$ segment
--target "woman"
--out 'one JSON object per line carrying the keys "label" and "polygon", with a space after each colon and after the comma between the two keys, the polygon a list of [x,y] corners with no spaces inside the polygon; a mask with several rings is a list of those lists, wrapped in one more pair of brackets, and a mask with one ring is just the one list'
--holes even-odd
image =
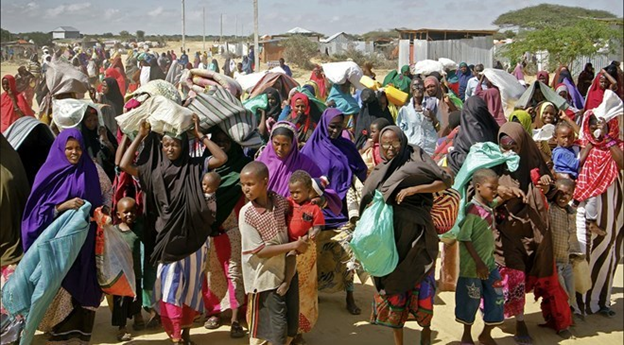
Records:
{"label": "woman", "polygon": [[472,145],[482,142],[498,142],[497,137],[499,130],[499,126],[489,112],[484,100],[478,97],[469,97],[461,112],[460,121],[460,129],[454,140],[454,148],[448,153],[448,165],[453,174],[456,175],[463,165]]}
{"label": "woman", "polygon": [[[339,272],[344,276],[344,287],[347,293],[347,310],[354,315],[358,315],[362,312],[355,302],[354,295],[353,274],[350,274],[345,264],[349,260],[350,248],[342,248],[340,262],[336,262],[333,254],[341,248],[335,244],[345,242],[338,238],[350,234],[349,212],[346,201],[347,193],[354,184],[357,176],[361,182],[365,181],[367,174],[367,168],[355,146],[351,141],[342,137],[345,116],[341,111],[335,108],[328,108],[324,113],[319,124],[301,152],[305,155],[312,157],[324,157],[324,159],[316,160],[322,174],[329,178],[329,188],[335,191],[342,202],[342,209],[338,211],[326,209],[323,211],[325,219],[325,227],[323,231],[318,237],[320,262],[318,267],[320,279]],[[336,282],[325,282],[321,280],[320,291],[328,288]]]}
{"label": "woman", "polygon": [[[543,316],[546,320],[546,326],[551,327],[564,336],[570,332],[567,330],[571,323],[571,316],[567,294],[559,284],[555,268],[552,244],[552,237],[549,231],[547,205],[543,190],[547,193],[553,177],[543,158],[539,149],[525,129],[519,123],[509,122],[500,127],[498,141],[502,152],[512,151],[520,156],[519,167],[513,172],[509,172],[505,164],[499,167],[500,174],[499,185],[503,188],[519,188],[523,197],[511,199],[498,207],[495,259],[500,271],[505,299],[504,310],[506,319],[515,316],[516,320],[515,341],[521,344],[528,344],[532,343],[524,318],[525,292],[533,290],[536,299],[543,297],[541,305]],[[539,176],[537,181],[533,182],[532,175]]]}
{"label": "woman", "polygon": [[232,77],[232,74],[233,72],[230,66],[231,61],[231,57],[227,57],[223,65],[223,74],[229,77]]}
{"label": "woman", "polygon": [[362,106],[357,119],[355,131],[355,143],[357,148],[361,149],[368,139],[369,135],[370,126],[373,121],[378,118],[385,118],[390,124],[394,124],[394,120],[388,108],[382,109],[378,99],[374,91],[368,88],[363,90],[361,94]]}
{"label": "woman", "polygon": [[251,160],[244,155],[242,147],[236,143],[224,132],[217,128],[213,132],[212,141],[227,155],[228,159],[224,165],[213,170],[221,176],[221,182],[216,192],[216,197],[218,204],[215,221],[211,226],[218,235],[210,237],[210,250],[208,254],[208,264],[209,268],[205,283],[202,289],[204,304],[208,318],[204,325],[208,329],[215,329],[221,326],[220,314],[228,309],[232,311],[231,320],[230,337],[235,338],[245,337],[245,333],[238,320],[239,308],[243,307],[245,300],[241,268],[241,239],[238,227],[238,213],[246,201],[240,186],[240,171]]}
{"label": "woman", "polygon": [[393,69],[384,79],[383,85],[386,86],[391,84],[396,88],[406,93],[410,94],[410,86],[412,82],[409,65],[405,65],[401,67],[400,73]]}
{"label": "woman", "polygon": [[[37,175],[25,208],[22,224],[22,245],[26,253],[35,241],[58,216],[69,210],[78,210],[87,200],[92,206],[92,211],[101,206],[110,207],[110,200],[112,193],[110,182],[102,171],[86,153],[86,147],[81,133],[76,129],[67,129],[60,133],[54,142],[46,161]],[[95,312],[100,304],[102,294],[97,280],[95,260],[95,225],[91,224],[86,240],[81,246],[80,253],[62,282],[61,287],[38,328],[50,334],[49,343],[68,343],[72,341],[89,342],[95,319]]]}
{"label": "woman", "polygon": [[253,61],[252,61],[246,56],[244,56],[242,62],[242,67],[243,71],[247,74],[249,74],[253,73],[252,65]]}
{"label": "woman", "polygon": [[198,52],[196,52],[194,56],[193,64],[193,68],[199,68],[200,63],[201,63],[200,53]]}
{"label": "woman", "polygon": [[216,59],[213,59],[210,64],[208,69],[217,73],[219,73],[220,72],[218,63]]}
{"label": "woman", "polygon": [[318,88],[317,98],[321,100],[321,101],[325,101],[327,97],[327,81],[321,66],[316,64],[310,77],[311,81],[315,82]]}
{"label": "woman", "polygon": [[156,58],[152,58],[150,62],[149,79],[149,81],[158,80],[162,80],[166,79],[166,76],[163,71],[158,65],[157,59]]}
{"label": "woman", "polygon": [[26,116],[34,116],[34,112],[28,104],[23,94],[17,91],[16,82],[14,77],[10,75],[5,75],[2,79],[2,88],[4,92],[1,97],[1,121],[0,132],[4,132],[12,124],[21,117]]}
{"label": "woman", "polygon": [[578,77],[577,84],[580,94],[585,98],[594,78],[594,71],[592,63],[587,62],[585,65],[583,70]]}
{"label": "woman", "polygon": [[458,78],[459,87],[458,91],[458,95],[461,100],[464,101],[466,100],[466,90],[469,80],[473,77],[473,73],[465,62],[460,62],[459,69],[457,74]]}
{"label": "woman", "polygon": [[[21,224],[24,208],[30,191],[30,187],[24,167],[22,164],[20,157],[3,135],[0,134],[0,212],[2,216],[0,220],[0,228],[2,228],[0,235],[0,259],[1,263],[0,282],[0,293],[4,284],[12,274],[21,258],[23,253],[23,249],[21,243]],[[5,314],[4,310],[0,304],[0,313]]]}
{"label": "woman", "polygon": [[326,102],[328,106],[337,108],[345,115],[347,127],[352,133],[355,124],[353,118],[360,110],[360,106],[351,93],[351,83],[348,81],[342,84],[333,84]]}
{"label": "woman", "polygon": [[521,124],[522,126],[529,135],[532,135],[533,131],[533,122],[530,114],[526,111],[521,109],[517,109],[512,112],[509,117],[509,121],[511,122],[515,122]]}
{"label": "woman", "polygon": [[[483,74],[480,79],[475,91],[475,95],[476,95],[483,99],[486,103],[489,111],[499,125],[501,125],[507,122],[504,112],[501,96],[499,89],[488,80],[485,76],[485,74]],[[487,89],[482,89],[482,83],[486,83]]]}
{"label": "woman", "polygon": [[290,104],[292,111],[286,120],[290,122],[297,128],[297,140],[300,149],[308,141],[316,127],[316,123],[312,119],[310,115],[311,109],[309,98],[303,93],[297,92],[291,97]]}
{"label": "woman", "polygon": [[584,109],[585,111],[594,109],[598,107],[602,102],[605,89],[612,89],[615,93],[620,85],[618,85],[617,80],[610,74],[605,71],[605,69],[602,69],[594,80],[591,86],[588,91],[587,95]]}
{"label": "woman", "polygon": [[546,71],[542,70],[537,72],[536,77],[537,81],[541,82],[542,83],[547,86],[549,85],[550,81],[549,73]]}
{"label": "woman", "polygon": [[393,207],[394,237],[399,257],[399,261],[394,271],[383,277],[376,277],[374,281],[377,292],[374,297],[371,323],[392,327],[394,331],[394,344],[403,345],[403,327],[410,314],[414,315],[416,320],[423,329],[420,344],[431,344],[431,332],[430,327],[433,314],[433,305],[435,294],[434,264],[438,253],[438,238],[430,214],[433,203],[432,193],[439,192],[451,186],[451,177],[438,167],[426,153],[417,146],[409,145],[406,137],[398,127],[390,126],[383,129],[380,135],[381,154],[384,162],[375,169],[369,177],[364,187],[361,208],[362,213],[371,201],[376,190],[384,195],[384,201]]}
{"label": "woman", "polygon": [[118,84],[114,78],[104,78],[102,85],[102,93],[98,94],[98,103],[108,105],[101,108],[102,109],[103,120],[107,128],[113,133],[117,133],[117,123],[115,120],[116,116],[123,114],[124,99],[119,89]]}
{"label": "woman", "polygon": [[118,88],[123,97],[126,93],[126,80],[123,73],[119,72],[120,71],[116,68],[111,67],[105,70],[105,78],[114,78],[118,84]]}
{"label": "woman", "polygon": [[29,72],[25,66],[20,66],[18,69],[18,73],[15,77],[17,89],[19,93],[23,94],[26,101],[29,107],[32,107],[35,94],[35,87],[37,83],[37,78],[30,72]]}
{"label": "woman", "polygon": [[[204,160],[190,158],[189,142],[185,133],[179,139],[164,135],[160,141],[155,133],[151,133],[147,122],[142,119],[138,135],[124,154],[120,166],[122,170],[139,179],[146,201],[146,228],[155,230],[145,235],[145,246],[153,248],[151,263],[158,264],[156,285],[154,289],[154,293],[164,329],[174,344],[193,344],[190,338],[190,328],[195,317],[202,312],[201,285],[207,251],[207,241],[214,219],[202,192],[201,180],[204,167]],[[193,118],[195,126],[194,135],[214,154],[206,163],[208,169],[213,169],[221,166],[228,160],[223,151],[206,136],[199,132],[199,120],[195,114]],[[144,147],[138,160],[138,167],[133,164],[135,153],[145,139]]]}
{"label": "woman", "polygon": [[[569,103],[578,109],[582,109],[584,105],[584,99],[578,90],[574,82],[569,70],[567,66],[561,65],[557,70],[552,82],[551,88],[554,90],[558,89],[560,84],[564,84],[567,89],[570,102]],[[569,98],[563,97],[567,100]]]}
{"label": "woman", "polygon": [[[587,155],[578,177],[575,192],[574,199],[582,202],[578,209],[577,218],[577,233],[584,252],[589,263],[592,281],[592,288],[584,294],[577,294],[578,305],[582,314],[598,313],[611,318],[616,314],[611,308],[611,297],[616,268],[622,257],[622,237],[624,233],[624,227],[622,211],[622,201],[624,176],[622,172],[624,168],[623,144],[619,128],[620,117],[611,120],[607,123],[597,120],[592,111],[588,111],[585,115],[583,130],[583,140],[586,146]],[[598,227],[604,231],[605,235],[601,237],[587,230],[586,219],[594,218]],[[589,197],[596,197],[596,207],[593,211],[586,202]],[[594,136],[596,129],[600,129],[601,133],[598,137]]]}
{"label": "woman", "polygon": [[266,110],[266,115],[267,119],[272,119],[277,123],[279,116],[282,112],[281,97],[278,91],[275,88],[269,87],[262,92],[267,95],[268,106]]}

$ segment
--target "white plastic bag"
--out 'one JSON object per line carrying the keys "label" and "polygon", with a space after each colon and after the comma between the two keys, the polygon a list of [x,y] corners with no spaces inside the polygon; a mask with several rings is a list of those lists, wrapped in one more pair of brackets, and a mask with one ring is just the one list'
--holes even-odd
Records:
{"label": "white plastic bag", "polygon": [[363,72],[359,66],[355,62],[351,61],[345,61],[343,62],[327,63],[322,65],[323,70],[327,79],[334,84],[344,84],[348,80],[352,84],[358,89],[362,89],[365,87],[359,82],[363,75]]}
{"label": "white plastic bag", "polygon": [[192,127],[192,111],[179,105],[163,96],[157,95],[147,99],[141,106],[115,118],[122,132],[129,135],[135,135],[138,131],[141,119],[147,119],[151,126],[151,130],[160,134],[168,134],[174,136],[178,136]]}
{"label": "white plastic bag", "polygon": [[449,71],[456,70],[457,70],[458,66],[456,62],[450,59],[446,58],[439,58],[438,61],[439,62],[443,65],[443,68]]}
{"label": "white plastic bag", "polygon": [[444,73],[444,67],[442,63],[438,61],[432,60],[423,60],[418,62],[413,66],[412,64],[411,73],[415,75],[419,74],[427,76],[434,72]]}
{"label": "white plastic bag", "polygon": [[501,96],[501,100],[505,110],[505,116],[508,117],[513,110],[513,106],[518,99],[522,96],[525,91],[525,89],[519,82],[516,77],[502,70],[489,68],[485,68],[483,72],[486,78],[495,86],[499,89]]}

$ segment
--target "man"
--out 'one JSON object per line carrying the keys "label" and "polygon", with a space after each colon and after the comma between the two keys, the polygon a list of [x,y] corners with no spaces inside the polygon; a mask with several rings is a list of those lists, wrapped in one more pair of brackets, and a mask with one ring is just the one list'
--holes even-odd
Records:
{"label": "man", "polygon": [[465,94],[468,82],[471,78],[472,77],[472,73],[469,69],[467,64],[465,62],[461,62],[459,66],[459,70],[457,74],[458,78],[459,86],[458,94],[459,98],[463,101],[465,101]]}
{"label": "man", "polygon": [[[470,97],[474,95],[477,86],[479,82],[480,77],[484,69],[484,68],[483,64],[477,64],[474,68],[473,72],[473,76],[472,78],[468,80],[466,87],[464,100],[466,100]],[[483,90],[487,90],[487,86],[483,83],[481,86]]]}
{"label": "man", "polygon": [[284,58],[280,58],[279,60],[279,64],[280,68],[282,68],[289,77],[292,77],[292,73],[290,68],[289,66],[285,64],[285,62]]}

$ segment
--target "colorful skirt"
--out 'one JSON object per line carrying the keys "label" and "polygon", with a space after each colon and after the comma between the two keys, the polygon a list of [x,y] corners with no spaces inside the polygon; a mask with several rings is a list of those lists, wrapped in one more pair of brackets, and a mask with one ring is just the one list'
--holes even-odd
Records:
{"label": "colorful skirt", "polygon": [[310,240],[308,250],[303,254],[297,256],[297,271],[299,282],[298,286],[299,292],[299,334],[310,332],[317,322],[318,316],[318,289],[317,266],[317,258],[316,243]]}
{"label": "colorful skirt", "polygon": [[352,260],[353,254],[349,244],[351,237],[351,232],[346,226],[336,230],[325,230],[320,232],[317,237],[317,253],[318,291],[333,293],[341,291],[353,291],[354,271],[348,270],[347,263]]}
{"label": "colorful skirt", "polygon": [[504,314],[505,318],[510,318],[524,313],[526,286],[525,280],[526,276],[523,271],[498,266],[502,281],[504,300]]}
{"label": "colorful skirt", "polygon": [[374,296],[370,321],[373,324],[381,325],[393,328],[403,328],[405,323],[411,315],[418,323],[422,327],[430,327],[433,315],[433,309],[436,287],[434,272],[432,268],[429,273],[418,283],[410,290],[403,293],[392,295],[381,295],[376,292]]}
{"label": "colorful skirt", "polygon": [[204,274],[205,262],[207,254],[207,245],[203,245],[198,251],[183,259],[172,263],[158,265],[156,282],[154,289],[154,297],[158,304],[156,305],[157,311],[161,316],[161,321],[164,328],[169,337],[174,341],[178,341],[182,338],[181,335],[183,329],[190,328],[195,317],[203,312],[203,302],[201,296],[202,283],[205,278]]}
{"label": "colorful skirt", "polygon": [[241,263],[241,235],[238,227],[234,227],[224,234],[210,238],[210,249],[208,255],[208,262],[206,271],[206,279],[203,284],[202,291],[205,309],[208,316],[216,315],[227,310],[237,309],[244,305],[245,299]]}
{"label": "colorful skirt", "polygon": [[9,265],[3,266],[1,267],[0,282],[0,313],[3,314],[7,314],[7,312],[4,308],[2,304],[1,298],[2,296],[1,291],[2,293],[2,289],[9,278],[15,271],[17,264],[11,264],[13,265]]}

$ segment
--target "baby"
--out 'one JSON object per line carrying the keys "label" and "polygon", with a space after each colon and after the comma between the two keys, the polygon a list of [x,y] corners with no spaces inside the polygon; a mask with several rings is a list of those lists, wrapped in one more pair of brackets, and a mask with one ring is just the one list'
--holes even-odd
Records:
{"label": "baby", "polygon": [[578,146],[574,144],[575,138],[575,134],[573,128],[566,122],[562,121],[557,124],[555,131],[555,138],[557,146],[552,152],[552,159],[554,166],[554,170],[558,178],[566,178],[575,180],[577,179],[580,166],[580,160],[578,157],[580,150]]}
{"label": "baby", "polygon": [[369,138],[366,142],[364,146],[360,149],[360,153],[368,169],[368,175],[373,170],[375,166],[382,162],[382,160],[379,151],[379,135],[382,129],[391,124],[387,119],[383,118],[378,118],[372,122],[369,128]]}
{"label": "baby", "polygon": [[203,175],[202,182],[202,187],[205,199],[209,209],[215,217],[216,214],[216,206],[217,208],[216,199],[216,192],[221,182],[221,177],[215,172],[209,172]]}

